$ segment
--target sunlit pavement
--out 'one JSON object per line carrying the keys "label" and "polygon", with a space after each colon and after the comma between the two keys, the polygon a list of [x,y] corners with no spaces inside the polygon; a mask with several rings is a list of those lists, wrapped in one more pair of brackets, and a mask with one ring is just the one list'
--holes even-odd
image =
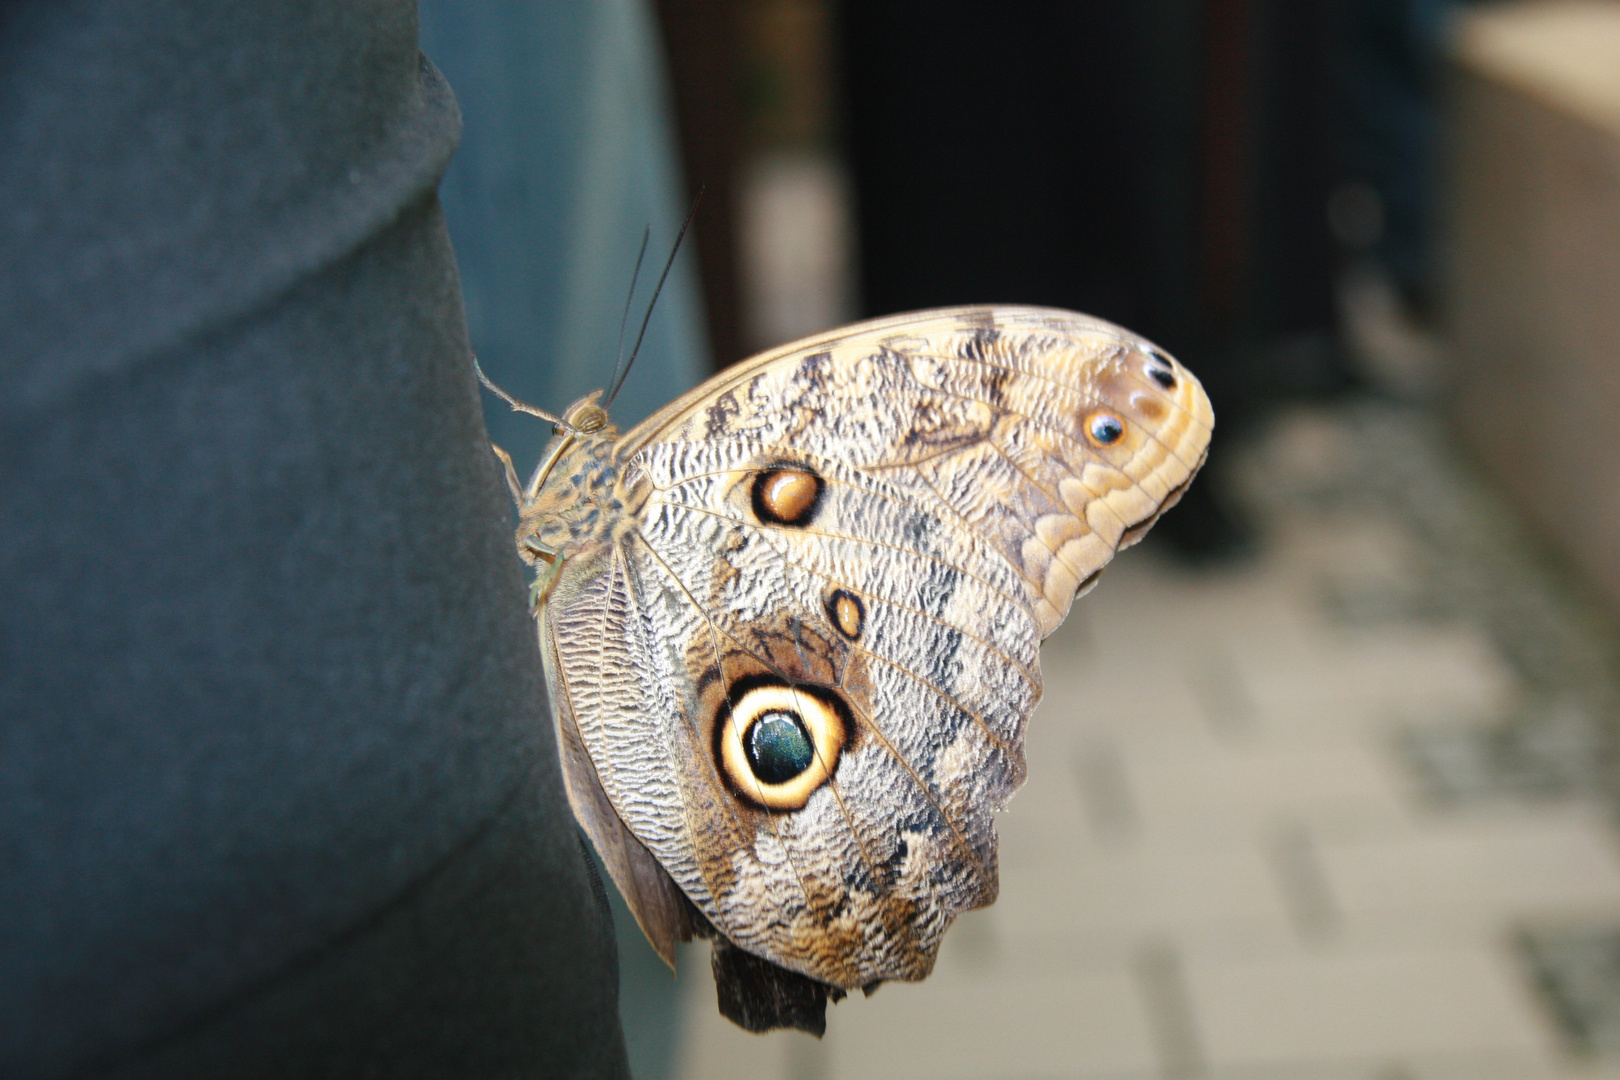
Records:
{"label": "sunlit pavement", "polygon": [[995,907],[963,916],[948,935],[933,977],[831,1006],[823,1041],[797,1034],[747,1035],[717,1015],[705,944],[682,954],[678,1074],[697,1080],[1152,1078],[1442,1080],[1619,1076],[1620,998],[1620,850],[1605,782],[1608,745],[1600,719],[1615,716],[1611,640],[1574,585],[1545,563],[1420,411],[1355,403],[1282,417],[1261,444],[1243,449],[1242,490],[1266,537],[1259,555],[1243,566],[1194,574],[1149,544],[1123,554],[1043,650],[1047,697],[1029,727],[1029,780],[1001,818],[1001,896]]}

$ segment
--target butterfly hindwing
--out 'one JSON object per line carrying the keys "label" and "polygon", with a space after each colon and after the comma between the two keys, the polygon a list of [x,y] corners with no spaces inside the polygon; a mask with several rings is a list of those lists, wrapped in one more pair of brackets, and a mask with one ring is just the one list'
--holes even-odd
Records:
{"label": "butterfly hindwing", "polygon": [[[565,563],[546,611],[554,694],[562,683],[574,739],[593,765],[601,797],[712,928],[750,955],[841,989],[928,975],[944,931],[960,911],[993,902],[998,887],[993,815],[1024,779],[1024,725],[1040,697],[1039,646],[1118,548],[1134,541],[1181,492],[1202,462],[1214,417],[1194,377],[1143,341],[1105,322],[1045,308],[964,308],[883,319],[786,346],[723,373],[617,440],[611,450],[615,516],[591,554]],[[679,928],[644,881],[650,912],[637,914],[667,938]],[[614,876],[646,876],[627,855]]]}

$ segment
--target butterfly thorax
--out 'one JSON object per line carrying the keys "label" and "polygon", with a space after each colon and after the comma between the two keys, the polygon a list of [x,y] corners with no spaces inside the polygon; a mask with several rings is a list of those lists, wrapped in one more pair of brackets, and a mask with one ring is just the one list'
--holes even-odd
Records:
{"label": "butterfly thorax", "polygon": [[[564,431],[555,436],[543,459],[544,475],[535,494],[521,505],[516,540],[520,555],[532,565],[542,565],[544,579],[549,579],[573,556],[616,541],[630,525],[630,512],[645,499],[625,483],[616,453],[621,434],[603,415],[600,428],[590,431]],[[584,401],[568,413],[571,417]]]}

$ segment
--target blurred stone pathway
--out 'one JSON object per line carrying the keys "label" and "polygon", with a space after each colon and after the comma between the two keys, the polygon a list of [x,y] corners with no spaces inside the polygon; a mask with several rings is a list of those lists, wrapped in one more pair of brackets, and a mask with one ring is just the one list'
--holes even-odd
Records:
{"label": "blurred stone pathway", "polygon": [[1620,1002],[1620,860],[1604,720],[1617,714],[1610,625],[1537,556],[1484,488],[1451,457],[1426,414],[1385,404],[1292,413],[1245,455],[1244,492],[1267,532],[1263,555],[1243,568],[1195,575],[1146,545],[1122,555],[1043,650],[1047,697],[1029,728],[1029,780],[1001,818],[1001,900],[962,917],[947,938],[934,976],[830,1007],[825,1040],[785,1033],[750,1037],[716,1015],[705,944],[682,954],[679,1075],[695,1080],[1038,1080],[1193,1080],[1516,1080],[1619,1077]]}

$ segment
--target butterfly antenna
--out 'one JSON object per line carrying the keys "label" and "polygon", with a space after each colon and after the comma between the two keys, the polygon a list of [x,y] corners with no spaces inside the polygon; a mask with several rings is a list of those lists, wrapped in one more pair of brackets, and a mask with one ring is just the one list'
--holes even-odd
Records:
{"label": "butterfly antenna", "polygon": [[621,371],[625,366],[624,344],[628,315],[641,268],[650,238],[650,226],[646,226],[632,274],[630,286],[621,315],[618,346],[616,352],[616,364],[610,384],[616,386],[619,381]]}
{"label": "butterfly antenna", "polygon": [[701,187],[676,238],[653,293],[628,359],[612,384],[611,388],[603,408],[611,406],[641,347],[654,308],[686,234],[695,217],[703,192]]}
{"label": "butterfly antenna", "polygon": [[566,423],[559,417],[542,409],[521,402],[492,382],[483,372],[475,355],[473,363],[477,377],[483,386],[507,403],[514,411],[531,415],[551,422],[560,426],[567,427]]}

